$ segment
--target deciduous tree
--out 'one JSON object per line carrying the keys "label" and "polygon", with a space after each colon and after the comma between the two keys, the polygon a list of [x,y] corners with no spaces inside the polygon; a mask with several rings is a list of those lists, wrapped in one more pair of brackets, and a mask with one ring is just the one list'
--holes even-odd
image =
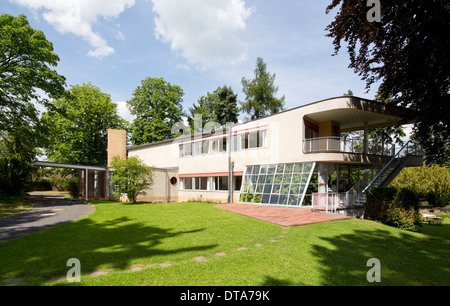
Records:
{"label": "deciduous tree", "polygon": [[122,129],[126,128],[127,122],[120,117],[117,108],[117,104],[113,103],[109,94],[104,93],[92,83],[80,85],[73,85],[69,91],[70,96],[66,98],[53,101],[56,110],[47,112],[43,114],[43,119],[49,130],[49,140],[45,152],[49,160],[62,163],[80,164],[102,166],[107,166],[107,129]]}
{"label": "deciduous tree", "polygon": [[450,107],[449,109],[450,59],[448,53],[450,42],[447,35],[450,31],[450,6],[448,1],[440,0],[421,1],[417,0],[405,2],[400,0],[382,1],[379,23],[366,16],[371,8],[366,0],[333,0],[326,10],[326,14],[341,5],[333,22],[326,27],[327,36],[332,37],[336,55],[340,51],[342,42],[346,43],[350,61],[349,66],[365,80],[367,89],[377,82],[381,82],[380,91],[383,98],[392,97],[392,104],[413,108],[418,114],[415,134],[425,151],[428,162],[449,163],[450,155]]}
{"label": "deciduous tree", "polygon": [[177,85],[173,85],[162,78],[154,78],[148,77],[141,81],[141,85],[136,88],[131,99],[127,103],[130,113],[136,117],[131,124],[131,139],[132,145],[140,145],[159,141],[172,138],[177,135],[172,135],[172,128],[174,124],[181,121],[183,113],[182,104],[182,98],[184,93],[181,87]]}

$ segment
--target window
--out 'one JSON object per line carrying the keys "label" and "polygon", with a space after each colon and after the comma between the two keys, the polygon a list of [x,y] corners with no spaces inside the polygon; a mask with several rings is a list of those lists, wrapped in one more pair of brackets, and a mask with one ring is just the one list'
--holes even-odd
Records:
{"label": "window", "polygon": [[192,187],[192,178],[190,177],[186,177],[181,179],[181,186],[180,186],[182,190],[190,190],[194,189]]}
{"label": "window", "polygon": [[180,145],[180,156],[192,156],[192,143],[185,143]]}
{"label": "window", "polygon": [[240,135],[241,137],[241,148],[242,150],[250,148],[249,147],[249,133],[244,133]]}
{"label": "window", "polygon": [[222,152],[226,152],[227,150],[227,140],[228,138],[226,137],[222,137],[224,138],[220,139],[219,146],[220,151]]}
{"label": "window", "polygon": [[257,144],[258,147],[266,147],[267,141],[267,130],[261,130],[256,133],[258,133]]}
{"label": "window", "polygon": [[196,190],[208,190],[208,178],[210,177],[196,177],[194,178],[195,182],[195,185],[193,189]]}
{"label": "window", "polygon": [[202,141],[202,154],[209,154],[210,150],[210,140],[206,140]]}
{"label": "window", "polygon": [[240,192],[239,202],[268,204],[279,205],[300,206],[304,205],[302,202],[306,194],[310,179],[316,163],[298,163],[296,164],[289,164],[267,165],[248,167],[246,169],[245,175],[242,180],[242,185]]}
{"label": "window", "polygon": [[228,191],[228,176],[215,176],[217,177],[213,177],[213,190],[218,191]]}
{"label": "window", "polygon": [[196,156],[227,152],[229,145],[233,152],[254,148],[261,148],[266,146],[267,142],[267,129],[263,130],[249,132],[245,132],[238,134],[232,136],[230,141],[226,135],[227,134],[218,135],[218,138],[199,140],[190,143],[180,144],[179,149],[179,157]]}
{"label": "window", "polygon": [[195,142],[193,143],[194,149],[194,155],[196,155],[197,156],[202,154],[202,143],[200,140],[199,142]]}
{"label": "window", "polygon": [[242,176],[234,176],[234,189],[235,191],[239,191],[241,188],[242,180]]}
{"label": "window", "polygon": [[212,140],[211,141],[211,153],[216,153],[220,152],[219,143],[220,139],[214,139]]}

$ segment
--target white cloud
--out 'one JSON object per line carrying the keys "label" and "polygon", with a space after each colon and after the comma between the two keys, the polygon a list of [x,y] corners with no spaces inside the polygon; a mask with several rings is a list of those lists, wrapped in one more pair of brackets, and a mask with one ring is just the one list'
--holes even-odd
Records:
{"label": "white cloud", "polygon": [[162,41],[170,44],[173,51],[178,52],[190,62],[207,68],[220,63],[225,64],[235,64],[245,59],[247,54],[247,44],[238,38],[238,34],[246,28],[246,21],[255,9],[247,8],[243,0],[151,0],[153,4],[153,11],[158,15],[155,19],[155,36]]}
{"label": "white cloud", "polygon": [[125,101],[116,101],[117,107],[118,112],[121,117],[129,122],[131,122],[136,118],[132,115],[131,115],[129,110],[127,106],[127,102]]}
{"label": "white cloud", "polygon": [[107,20],[118,17],[125,9],[134,5],[135,0],[66,0],[62,1],[48,0],[10,0],[11,2],[28,7],[36,12],[42,12],[42,16],[49,24],[53,25],[58,32],[63,33],[71,33],[81,37],[88,42],[93,49],[89,50],[88,56],[101,58],[114,53],[114,50],[100,34],[93,31],[92,25],[97,22],[99,17],[101,17]]}

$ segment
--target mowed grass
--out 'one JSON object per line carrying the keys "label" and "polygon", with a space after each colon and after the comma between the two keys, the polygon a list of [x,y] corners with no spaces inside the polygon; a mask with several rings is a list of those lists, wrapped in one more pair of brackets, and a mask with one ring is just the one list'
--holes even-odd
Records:
{"label": "mowed grass", "polygon": [[33,205],[31,203],[27,201],[28,194],[23,194],[25,195],[17,196],[8,196],[0,195],[0,218],[20,213],[30,209]]}
{"label": "mowed grass", "polygon": [[[0,285],[5,279],[24,278],[18,285],[153,285],[220,286],[305,285],[450,285],[450,225],[447,218],[442,226],[425,225],[422,233],[407,232],[367,220],[353,219],[286,228],[222,210],[212,204],[188,203],[156,204],[139,204],[135,205],[94,201],[96,211],[84,219],[5,242],[0,242]],[[69,258],[78,258],[81,264],[81,283],[70,283],[65,280],[49,282],[51,278],[65,275],[72,268],[66,265]],[[368,283],[366,276],[370,268],[366,265],[369,258],[378,258],[381,264],[381,283]],[[107,275],[92,277],[88,274],[99,271],[108,272]],[[193,259],[200,256],[207,260],[199,262]],[[169,262],[168,268],[160,266]],[[132,268],[142,268],[138,272]]]}

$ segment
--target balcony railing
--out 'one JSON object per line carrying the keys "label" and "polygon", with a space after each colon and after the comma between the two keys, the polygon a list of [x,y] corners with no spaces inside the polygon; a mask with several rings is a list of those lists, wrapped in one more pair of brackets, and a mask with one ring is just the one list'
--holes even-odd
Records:
{"label": "balcony railing", "polygon": [[[317,138],[312,138],[304,139],[303,148],[303,153],[321,153],[325,152],[346,153],[356,153],[363,154],[363,141],[358,138],[332,137],[319,137]],[[388,156],[392,156],[394,153],[394,146],[386,144],[383,146],[379,143],[368,143],[368,149],[367,154],[372,154]]]}

